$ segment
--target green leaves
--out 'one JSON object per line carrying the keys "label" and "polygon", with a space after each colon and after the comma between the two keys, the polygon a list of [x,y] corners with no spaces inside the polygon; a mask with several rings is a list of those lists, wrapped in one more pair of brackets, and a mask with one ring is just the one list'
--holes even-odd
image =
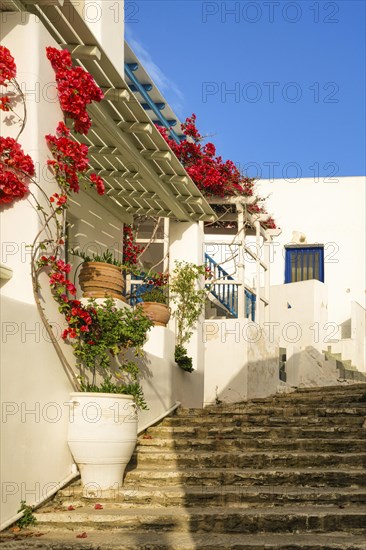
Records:
{"label": "green leaves", "polygon": [[[144,314],[141,308],[132,309],[128,308],[117,308],[113,299],[109,298],[102,304],[97,304],[92,298],[88,302],[88,306],[93,312],[93,324],[89,327],[89,331],[78,336],[72,344],[80,368],[92,372],[92,381],[82,380],[82,387],[83,391],[115,393],[129,393],[127,388],[133,388],[136,402],[141,409],[146,407],[139,381],[139,367],[134,359],[143,354],[142,346],[145,342],[147,333],[153,325],[152,321]],[[97,373],[103,381],[97,385],[96,380]],[[117,363],[113,360],[117,358]]]}
{"label": "green leaves", "polygon": [[205,274],[205,266],[201,266],[183,261],[179,262],[177,260],[170,282],[170,296],[173,303],[176,307],[173,313],[177,321],[177,345],[183,345],[188,342],[192,334],[192,329],[202,313],[206,298],[206,292],[204,288],[199,288],[199,282]]}

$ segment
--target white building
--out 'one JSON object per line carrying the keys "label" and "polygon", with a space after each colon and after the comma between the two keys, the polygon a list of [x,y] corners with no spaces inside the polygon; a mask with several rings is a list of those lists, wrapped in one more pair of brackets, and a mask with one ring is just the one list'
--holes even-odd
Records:
{"label": "white building", "polygon": [[[270,194],[269,207],[283,232],[263,229],[260,219],[246,214],[245,201],[228,202],[228,218],[239,226],[232,233],[205,229],[205,222],[215,222],[215,208],[200,193],[155,127],[156,111],[151,104],[166,102],[128,46],[124,65],[123,18],[114,19],[115,9],[123,14],[123,1],[40,0],[36,1],[3,0],[2,42],[16,58],[18,78],[26,98],[28,121],[20,143],[36,162],[39,177],[49,155],[44,136],[53,132],[63,113],[54,97],[54,73],[45,55],[45,46],[68,47],[75,62],[88,70],[105,93],[105,101],[89,107],[95,125],[89,142],[93,167],[106,181],[109,195],[99,200],[90,192],[81,190],[68,211],[70,226],[69,241],[85,248],[97,244],[101,250],[112,249],[119,253],[123,226],[138,215],[163,218],[156,245],[170,254],[162,267],[171,268],[177,258],[201,264],[208,260],[220,279],[210,293],[206,319],[199,323],[187,349],[194,359],[194,373],[188,374],[178,368],[174,361],[175,326],[153,328],[145,347],[153,374],[142,382],[149,409],[140,415],[139,423],[141,430],[179,405],[201,407],[217,400],[238,401],[282,391],[300,383],[326,384],[337,381],[335,364],[319,377],[315,358],[302,359],[303,347],[312,346],[319,353],[324,349],[331,332],[327,323],[342,324],[344,341],[334,342],[339,333],[330,335],[329,346],[364,371],[364,312],[363,307],[364,254],[364,212],[360,197],[365,188],[363,178],[344,179],[334,187],[320,183],[261,182],[261,194]],[[66,441],[69,394],[72,388],[40,320],[33,298],[28,245],[39,228],[39,217],[26,199],[1,212],[2,354],[2,527],[14,521],[21,499],[36,505],[77,475]],[[293,230],[305,233],[308,244],[324,244],[325,283],[312,279],[283,285],[283,246],[291,241]],[[44,304],[59,336],[64,321],[47,295]],[[15,138],[17,127],[6,122],[6,113],[2,113],[1,133]],[[297,323],[302,331],[301,339],[295,338],[287,323]],[[168,105],[164,112],[170,128],[174,114]],[[69,348],[62,343],[64,353],[73,361]],[[57,188],[48,181],[50,194]],[[139,90],[137,84],[142,85],[149,98]],[[235,258],[226,262],[228,250]],[[298,199],[301,210],[294,207]]]}

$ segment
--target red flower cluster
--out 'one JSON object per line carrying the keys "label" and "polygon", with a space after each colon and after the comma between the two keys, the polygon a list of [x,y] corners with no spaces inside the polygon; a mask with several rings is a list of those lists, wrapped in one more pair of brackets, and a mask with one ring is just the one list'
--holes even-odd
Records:
{"label": "red flower cluster", "polygon": [[266,221],[262,223],[263,226],[268,229],[276,229],[277,227],[275,221],[272,217],[269,217]]}
{"label": "red flower cluster", "polygon": [[98,176],[94,173],[90,175],[90,181],[96,186],[97,192],[100,195],[104,195],[105,191],[105,185],[103,179],[99,176]]}
{"label": "red flower cluster", "polygon": [[16,77],[16,66],[13,58],[8,48],[4,46],[0,45],[0,85],[7,86],[7,82]]}
{"label": "red flower cluster", "polygon": [[64,339],[68,338],[73,339],[80,335],[80,333],[90,333],[90,328],[93,323],[93,315],[97,315],[93,308],[85,308],[79,300],[73,300],[69,302],[70,307],[69,312],[65,317],[69,325],[67,329],[63,331],[62,338]]}
{"label": "red flower cluster", "polygon": [[1,110],[6,112],[10,110],[10,100],[9,96],[4,96],[0,97],[0,110]]}
{"label": "red flower cluster", "polygon": [[155,287],[164,287],[168,285],[169,281],[169,273],[167,273],[159,272],[155,274],[150,276],[148,280],[145,282],[149,285],[153,285]]}
{"label": "red flower cluster", "polygon": [[71,270],[71,265],[65,263],[62,259],[57,260],[55,256],[48,256],[43,255],[38,262],[38,268],[49,266],[51,269],[49,275],[49,282],[54,295],[57,296],[62,303],[68,303],[67,290],[71,295],[76,295],[76,288],[66,276]]}
{"label": "red flower cluster", "polygon": [[[178,144],[173,140],[169,138],[167,129],[157,125],[157,128],[185,168],[187,172],[199,189],[205,194],[223,197],[237,195],[248,196],[253,196],[254,192],[254,178],[248,178],[242,175],[239,170],[231,160],[223,161],[222,156],[216,156],[216,149],[214,144],[210,142],[202,145],[203,137],[196,128],[196,115],[192,114],[181,126],[184,134],[188,139],[182,141]],[[255,203],[247,206],[250,213],[265,213],[266,211],[262,205]],[[271,224],[275,226],[275,222],[272,218]]]}
{"label": "red flower cluster", "polygon": [[[54,160],[49,160],[48,165],[54,169],[56,178],[63,189],[64,193],[60,196],[56,194],[53,197],[58,199],[57,206],[62,206],[66,204],[65,198],[70,191],[78,192],[80,188],[79,178],[85,175],[89,169],[88,146],[84,144],[79,144],[70,137],[70,132],[63,122],[60,122],[57,127],[57,136],[46,135],[46,140],[51,150]],[[95,174],[90,175],[90,182],[97,187],[98,194],[103,195],[105,190],[103,180]]]}
{"label": "red flower cluster", "polygon": [[189,139],[182,141],[178,144],[169,138],[167,130],[159,125],[157,128],[186,169],[187,172],[200,190],[207,194],[223,197],[237,194],[247,196],[251,196],[253,193],[254,179],[243,177],[238,169],[232,161],[228,160],[223,163],[222,156],[216,156],[216,148],[212,142],[202,145],[203,138],[197,129],[196,124],[196,117],[193,113],[182,125],[182,131]]}
{"label": "red flower cluster", "polygon": [[128,267],[136,266],[137,264],[139,255],[143,252],[144,248],[134,242],[134,233],[132,227],[128,225],[125,225],[123,235],[124,236],[123,243],[123,264]]}
{"label": "red flower cluster", "polygon": [[10,137],[6,138],[0,137],[0,204],[12,203],[16,199],[22,198],[28,193],[28,178],[33,177],[35,172],[34,164],[30,156],[25,154],[20,144]]}
{"label": "red flower cluster", "polygon": [[80,67],[72,67],[72,59],[70,53],[66,50],[61,50],[51,47],[46,47],[47,57],[50,61],[55,72],[60,104],[66,116],[74,120],[74,130],[81,134],[87,134],[91,126],[91,120],[86,110],[86,106],[93,101],[99,102],[103,99],[104,95],[102,91],[96,84],[93,78],[90,74]]}

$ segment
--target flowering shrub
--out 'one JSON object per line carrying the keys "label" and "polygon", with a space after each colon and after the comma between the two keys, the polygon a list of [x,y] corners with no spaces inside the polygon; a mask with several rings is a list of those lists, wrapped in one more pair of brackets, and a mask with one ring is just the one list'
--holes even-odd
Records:
{"label": "flowering shrub", "polygon": [[7,81],[9,81],[16,77],[16,67],[13,56],[11,54],[8,48],[4,46],[0,45],[0,85],[7,87]]}
{"label": "flowering shrub", "polygon": [[228,160],[223,163],[222,156],[216,156],[216,149],[213,143],[202,144],[203,137],[199,132],[196,126],[196,115],[192,114],[182,125],[183,134],[190,138],[182,141],[178,144],[173,140],[168,137],[168,133],[165,128],[158,126],[158,130],[171,147],[175,154],[185,167],[187,172],[200,190],[206,194],[225,197],[237,194],[241,194],[245,196],[251,196],[253,192],[254,179],[243,177],[238,169],[232,161]]}
{"label": "flowering shrub", "polygon": [[[199,132],[196,126],[196,115],[192,114],[181,126],[183,132],[189,139],[184,140],[177,144],[174,140],[170,139],[166,128],[159,126],[157,128],[182,164],[193,181],[203,194],[221,197],[226,197],[238,195],[249,197],[254,195],[254,178],[248,178],[242,175],[231,159],[224,162],[221,156],[216,156],[216,149],[214,144],[210,142],[203,145],[203,137]],[[259,204],[260,199],[256,203],[247,206],[248,213],[267,213],[263,204]],[[275,226],[275,221],[271,218],[270,224]]]}
{"label": "flowering shrub", "polygon": [[74,130],[81,134],[87,134],[91,126],[91,120],[86,110],[86,106],[93,101],[99,102],[105,97],[102,91],[96,84],[93,78],[90,74],[80,67],[73,67],[70,53],[66,50],[61,50],[51,47],[46,47],[47,56],[55,72],[60,104],[62,109],[66,116],[74,120]]}
{"label": "flowering shrub", "polygon": [[124,225],[123,238],[123,263],[126,267],[131,268],[135,267],[138,263],[139,256],[140,256],[144,249],[145,248],[135,243],[135,237],[133,229],[130,225]]}
{"label": "flowering shrub", "polygon": [[[56,130],[57,136],[46,135],[46,140],[49,147],[54,158],[53,160],[48,160],[48,165],[53,169],[56,178],[60,186],[66,194],[70,191],[78,192],[80,188],[80,177],[85,175],[90,168],[87,156],[88,152],[88,146],[84,144],[80,144],[74,141],[70,136],[70,131],[63,122],[60,122]],[[95,185],[98,194],[103,195],[105,191],[104,180],[95,174],[91,174],[88,181],[90,185]]]}
{"label": "flowering shrub", "polygon": [[[92,376],[91,380],[82,379],[81,389],[94,392],[125,393],[133,395],[137,404],[141,408],[147,408],[139,382],[139,369],[137,363],[126,356],[127,350],[134,348],[134,356],[142,355],[142,347],[145,341],[146,334],[153,324],[151,320],[139,308],[132,310],[115,308],[114,299],[106,299],[103,305],[98,305],[93,299],[89,299],[86,305],[73,298],[69,298],[67,294],[75,296],[76,289],[67,276],[72,266],[53,256],[42,255],[37,264],[38,271],[48,266],[49,270],[49,282],[53,295],[59,306],[59,310],[64,316],[68,326],[62,333],[62,338],[70,343],[73,348],[78,364],[89,371]],[[112,382],[111,369],[113,358],[118,358],[117,383]],[[95,379],[98,374],[102,377],[101,383]]]}
{"label": "flowering shrub", "polygon": [[13,138],[9,138],[0,137],[0,204],[7,204],[12,202],[17,199],[21,199],[27,195],[29,179],[34,176],[35,172],[34,164],[30,156],[25,154],[21,146]]}
{"label": "flowering shrub", "polygon": [[142,292],[138,293],[138,297],[142,299],[145,302],[155,302],[164,304],[168,303],[169,275],[169,273],[157,272],[158,273],[150,272],[144,275],[144,282],[141,288]]}

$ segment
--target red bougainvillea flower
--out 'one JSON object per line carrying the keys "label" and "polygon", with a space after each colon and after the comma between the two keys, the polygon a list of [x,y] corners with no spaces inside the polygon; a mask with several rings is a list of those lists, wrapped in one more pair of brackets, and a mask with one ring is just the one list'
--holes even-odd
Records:
{"label": "red bougainvillea flower", "polygon": [[125,225],[123,235],[124,236],[123,243],[123,264],[129,267],[137,266],[139,255],[143,252],[144,248],[134,242],[135,236],[132,227],[129,225]]}
{"label": "red bougainvillea flower", "polygon": [[0,85],[7,86],[8,82],[6,82],[16,77],[16,66],[13,58],[8,48],[4,46],[0,45]]}
{"label": "red bougainvillea flower", "polygon": [[0,110],[5,111],[9,111],[10,109],[10,100],[9,96],[4,96],[0,97]]}
{"label": "red bougainvillea flower", "polygon": [[33,177],[35,173],[34,164],[30,156],[25,154],[21,146],[12,138],[4,138],[0,136],[0,204],[9,204],[15,200],[25,197],[28,192],[28,188],[29,178]]}
{"label": "red bougainvillea flower", "polygon": [[224,162],[220,156],[216,156],[216,149],[213,143],[201,144],[204,138],[197,129],[196,124],[196,117],[193,113],[182,125],[182,130],[184,134],[188,139],[182,141],[178,144],[173,140],[169,138],[167,130],[159,125],[157,128],[184,166],[187,172],[199,189],[205,194],[210,195],[214,195],[222,197],[236,195],[252,196],[253,192],[254,180],[243,176],[233,162],[229,160]]}
{"label": "red bougainvillea flower", "polygon": [[94,101],[100,102],[105,97],[102,91],[96,84],[92,76],[81,67],[73,67],[70,53],[66,50],[61,50],[51,47],[46,47],[47,57],[50,61],[55,73],[60,105],[66,116],[74,120],[74,130],[81,134],[87,134],[91,126],[91,121],[86,109],[87,105]]}
{"label": "red bougainvillea flower", "polygon": [[62,207],[66,206],[67,200],[67,195],[71,192],[79,192],[80,188],[80,178],[84,178],[85,181],[96,187],[98,194],[103,195],[105,191],[105,186],[102,178],[93,173],[88,179],[85,173],[89,170],[88,147],[86,144],[79,144],[70,136],[70,131],[63,122],[59,122],[56,136],[50,135],[46,135],[46,140],[52,154],[53,158],[47,161],[48,166],[54,171],[56,178],[62,189],[63,193],[59,194],[55,194],[50,198],[51,202],[57,201],[57,206]]}
{"label": "red bougainvillea flower", "polygon": [[105,191],[105,185],[103,179],[99,176],[94,173],[90,175],[90,179],[92,183],[96,186],[97,192],[100,195],[104,195]]}

